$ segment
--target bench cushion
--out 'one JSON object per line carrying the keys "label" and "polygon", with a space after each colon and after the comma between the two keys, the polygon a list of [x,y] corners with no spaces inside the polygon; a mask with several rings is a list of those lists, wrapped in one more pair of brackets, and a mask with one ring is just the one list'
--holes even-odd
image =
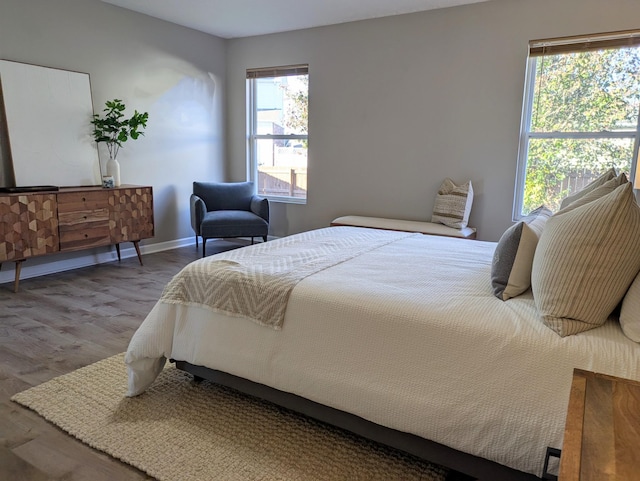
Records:
{"label": "bench cushion", "polygon": [[350,226],[374,228],[386,230],[390,230],[412,232],[427,234],[463,238],[475,238],[476,233],[476,229],[471,227],[466,227],[462,229],[456,229],[437,223],[396,219],[350,215],[336,218],[331,223],[332,226]]}

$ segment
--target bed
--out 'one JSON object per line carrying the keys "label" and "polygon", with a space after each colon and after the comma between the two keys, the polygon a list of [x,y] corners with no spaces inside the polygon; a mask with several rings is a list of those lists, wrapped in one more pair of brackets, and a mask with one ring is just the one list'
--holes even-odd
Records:
{"label": "bed", "polygon": [[[611,317],[602,327],[562,338],[541,322],[530,290],[506,302],[494,297],[489,278],[496,243],[351,227],[330,227],[259,244],[195,261],[176,276],[132,338],[125,358],[129,374],[129,396],[140,394],[152,383],[168,358],[198,376],[212,378],[445,465],[473,478],[489,480],[540,478],[547,448],[561,448],[573,368],[577,368],[640,380],[640,346],[624,335],[616,318]],[[220,279],[205,282],[195,274],[211,276],[210,271],[231,270],[236,292],[230,296]],[[288,277],[285,288],[277,280],[273,296],[267,293],[276,270]],[[242,307],[248,297],[257,297],[249,309]],[[209,299],[212,288],[222,300]],[[255,280],[252,289],[243,273]]]}

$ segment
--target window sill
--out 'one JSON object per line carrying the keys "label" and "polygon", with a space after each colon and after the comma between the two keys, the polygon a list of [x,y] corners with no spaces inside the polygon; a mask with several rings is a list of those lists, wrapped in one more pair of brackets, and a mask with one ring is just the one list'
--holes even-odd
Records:
{"label": "window sill", "polygon": [[285,197],[271,196],[259,194],[262,197],[266,198],[271,202],[278,203],[293,204],[297,204],[304,205],[308,202],[306,198]]}

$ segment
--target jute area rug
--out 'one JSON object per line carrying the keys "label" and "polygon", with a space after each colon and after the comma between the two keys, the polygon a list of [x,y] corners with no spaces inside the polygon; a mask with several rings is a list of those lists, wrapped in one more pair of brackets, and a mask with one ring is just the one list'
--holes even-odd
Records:
{"label": "jute area rug", "polygon": [[446,473],[444,469],[268,403],[209,382],[194,384],[190,376],[168,365],[152,387],[145,393],[135,398],[126,398],[127,377],[122,353],[12,396],[12,400],[33,410],[51,422],[90,446],[132,465],[160,481],[253,480],[403,480],[439,481],[445,479]]}

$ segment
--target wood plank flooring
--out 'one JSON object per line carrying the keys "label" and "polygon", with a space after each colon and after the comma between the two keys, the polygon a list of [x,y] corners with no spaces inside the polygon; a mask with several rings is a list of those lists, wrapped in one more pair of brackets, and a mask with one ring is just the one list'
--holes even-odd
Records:
{"label": "wood plank flooring", "polygon": [[[191,246],[143,256],[144,266],[140,266],[136,257],[114,262],[21,281],[19,293],[13,293],[13,282],[0,284],[0,480],[15,481],[123,481],[151,479],[137,469],[115,460],[81,443],[33,413],[9,400],[13,394],[99,360],[126,350],[130,338],[159,297],[165,284],[184,266],[201,255],[201,247]],[[242,245],[241,241],[210,241],[207,246],[208,255]],[[169,450],[169,440],[157,440],[166,443]]]}

